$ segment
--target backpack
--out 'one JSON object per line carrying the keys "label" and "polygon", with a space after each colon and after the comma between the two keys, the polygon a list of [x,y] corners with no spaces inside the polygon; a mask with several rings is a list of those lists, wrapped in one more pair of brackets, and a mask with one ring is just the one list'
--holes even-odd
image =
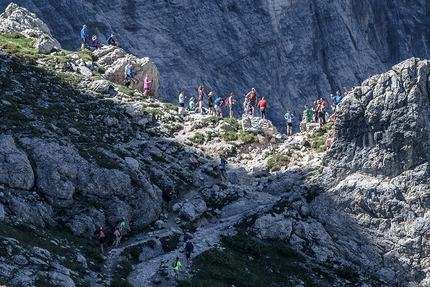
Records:
{"label": "backpack", "polygon": [[218,104],[219,108],[220,107],[224,106],[224,100],[220,100]]}
{"label": "backpack", "polygon": [[229,103],[229,98],[225,98],[223,102],[224,102],[224,106],[227,107],[228,107]]}
{"label": "backpack", "polygon": [[174,269],[177,265],[177,261],[175,260],[173,261],[172,262],[172,266]]}

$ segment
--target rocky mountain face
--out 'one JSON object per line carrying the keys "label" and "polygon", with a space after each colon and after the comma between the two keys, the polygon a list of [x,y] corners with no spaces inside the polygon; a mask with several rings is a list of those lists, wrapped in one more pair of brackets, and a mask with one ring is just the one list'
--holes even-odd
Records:
{"label": "rocky mountain face", "polygon": [[354,218],[353,226],[363,237],[353,249],[374,253],[373,258],[366,266],[371,269],[374,264],[385,266],[376,273],[391,285],[397,284],[404,286],[398,282],[415,282],[421,286],[426,286],[430,283],[427,275],[428,265],[428,241],[429,227],[427,223],[428,213],[429,168],[428,161],[430,155],[428,146],[429,134],[429,61],[412,58],[394,66],[391,70],[383,74],[372,76],[351,92],[342,103],[335,126],[335,141],[331,150],[327,152],[319,182],[328,189],[327,193],[314,201],[315,215],[321,212],[337,215],[325,221],[327,229],[331,229],[330,224],[338,232],[339,224],[345,224],[345,231],[353,224],[345,217]]}
{"label": "rocky mountain face", "polygon": [[[415,58],[394,65],[390,71],[370,77],[346,95],[339,107],[335,122],[322,127],[315,123],[306,124],[306,131],[290,137],[280,134],[270,121],[244,115],[238,120],[196,114],[178,115],[176,106],[154,99],[145,98],[139,90],[132,90],[122,85],[122,76],[127,59],[134,59],[139,73],[150,73],[155,82],[163,83],[162,76],[150,58],[139,58],[120,48],[105,47],[92,53],[55,49],[47,54],[38,53],[38,41],[50,33],[41,22],[23,8],[10,6],[16,12],[0,17],[0,28],[16,26],[35,33],[0,35],[2,45],[0,52],[0,227],[0,284],[18,286],[172,286],[171,259],[181,255],[184,240],[191,239],[195,245],[193,257],[222,252],[226,247],[222,242],[227,239],[246,251],[242,259],[250,269],[254,261],[282,255],[280,263],[295,258],[287,269],[281,269],[279,264],[260,266],[272,276],[281,274],[277,286],[428,286],[428,197],[428,185],[429,61]],[[126,219],[127,233],[119,248],[100,254],[93,234],[101,225],[112,243],[111,226],[122,216]],[[163,205],[161,194],[165,185],[172,185],[179,193],[169,212]],[[184,270],[181,274],[186,281],[178,284],[190,285],[209,261],[200,264],[197,257],[191,271]],[[218,177],[219,154],[227,158],[227,182],[221,182]],[[262,245],[283,247],[277,255],[260,254],[254,249]],[[327,152],[324,138],[328,131],[334,133],[334,144]],[[224,264],[230,253],[220,253],[223,265],[232,270],[236,266]],[[23,27],[14,22],[38,24]],[[253,238],[252,245],[246,246],[248,236]],[[171,0],[162,5],[175,5]],[[250,285],[252,277],[245,273]],[[274,5],[274,12],[283,7]]]}
{"label": "rocky mountain face", "polygon": [[[17,4],[27,8],[51,27],[53,35],[67,49],[74,50],[80,46],[79,33],[83,23],[87,23],[89,34],[97,34],[102,41],[113,31],[122,47],[139,57],[148,56],[156,63],[161,73],[160,84],[163,99],[176,104],[178,89],[185,89],[186,94],[196,96],[198,85],[205,84],[207,92],[213,90],[216,95],[227,96],[232,91],[242,98],[253,86],[261,96],[266,96],[270,105],[268,116],[278,128],[284,124],[283,119],[286,109],[291,108],[296,115],[301,114],[304,103],[311,104],[316,98],[325,97],[344,86],[349,89],[374,74],[388,70],[392,65],[412,56],[429,59],[429,18],[426,13],[430,8],[428,1],[415,0],[409,1],[320,1],[242,0],[202,1],[190,0],[146,1],[142,0],[126,1],[85,1],[15,0]],[[1,0],[0,9],[4,9],[10,1]]]}

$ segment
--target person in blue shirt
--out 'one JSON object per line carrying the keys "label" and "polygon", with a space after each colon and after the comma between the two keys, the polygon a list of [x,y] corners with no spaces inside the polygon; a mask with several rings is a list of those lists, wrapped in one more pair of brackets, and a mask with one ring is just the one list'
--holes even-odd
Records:
{"label": "person in blue shirt", "polygon": [[291,110],[287,110],[286,115],[285,113],[284,118],[287,122],[286,133],[287,136],[292,136],[292,129],[293,123],[292,125],[292,120],[294,117],[294,115],[289,111]]}
{"label": "person in blue shirt", "polygon": [[132,61],[128,61],[128,63],[125,68],[125,74],[126,82],[129,83],[129,88],[132,89],[135,87],[133,86],[137,84],[137,83],[135,79],[134,80],[134,75]]}
{"label": "person in blue shirt", "polygon": [[222,112],[222,110],[220,106],[220,102],[223,101],[222,97],[218,97],[214,102],[215,116],[220,116],[221,118],[223,117]]}
{"label": "person in blue shirt", "polygon": [[110,37],[107,38],[106,43],[109,46],[118,46],[118,42],[114,39],[114,35],[113,32],[110,36]]}
{"label": "person in blue shirt", "polygon": [[81,40],[81,50],[83,51],[85,49],[86,43],[87,34],[86,31],[87,26],[84,24],[82,29],[81,30],[80,34]]}
{"label": "person in blue shirt", "polygon": [[227,177],[225,176],[226,168],[226,163],[227,163],[225,159],[221,154],[220,157],[220,165],[219,169],[220,173],[220,178],[222,182],[224,178],[225,181],[227,181]]}
{"label": "person in blue shirt", "polygon": [[343,97],[340,92],[339,89],[337,92],[336,90],[336,94],[334,97],[333,94],[330,94],[330,98],[334,101],[337,106],[341,101]]}

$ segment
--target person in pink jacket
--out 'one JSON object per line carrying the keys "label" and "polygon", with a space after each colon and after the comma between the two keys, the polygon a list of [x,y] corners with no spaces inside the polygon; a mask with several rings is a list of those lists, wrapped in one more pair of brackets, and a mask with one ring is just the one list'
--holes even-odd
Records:
{"label": "person in pink jacket", "polygon": [[146,76],[144,80],[144,94],[145,96],[149,96],[150,92],[150,89],[152,81],[149,80],[149,76],[147,73]]}

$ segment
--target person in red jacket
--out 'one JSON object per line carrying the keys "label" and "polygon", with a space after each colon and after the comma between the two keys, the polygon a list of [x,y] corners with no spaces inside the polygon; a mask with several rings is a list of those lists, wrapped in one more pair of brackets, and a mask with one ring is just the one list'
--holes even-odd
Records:
{"label": "person in red jacket", "polygon": [[257,107],[259,108],[261,116],[261,118],[265,119],[266,117],[267,101],[266,103],[265,97],[261,97],[263,98],[258,102]]}

